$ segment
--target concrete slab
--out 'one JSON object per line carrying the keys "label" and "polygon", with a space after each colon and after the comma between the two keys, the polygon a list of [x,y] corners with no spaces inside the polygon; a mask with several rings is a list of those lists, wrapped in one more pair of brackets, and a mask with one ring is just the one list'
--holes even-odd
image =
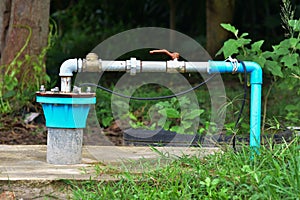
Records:
{"label": "concrete slab", "polygon": [[[142,160],[154,160],[162,156],[149,147],[136,147],[114,146],[84,146],[82,154],[82,163],[74,165],[53,165],[46,162],[46,145],[0,145],[0,181],[19,181],[23,180],[40,181],[46,181],[66,179],[79,180],[89,180],[90,178],[94,178],[102,180],[114,180],[117,178],[113,174],[103,173],[99,176],[95,177],[95,165],[97,164],[101,166],[112,166],[120,169],[128,163],[133,163],[132,161],[140,162]],[[195,155],[202,157],[205,155],[213,153],[220,150],[217,148],[198,148],[176,147],[157,147],[156,149],[163,154],[170,156]],[[140,171],[136,167],[131,170]],[[126,170],[131,169],[125,166]]]}

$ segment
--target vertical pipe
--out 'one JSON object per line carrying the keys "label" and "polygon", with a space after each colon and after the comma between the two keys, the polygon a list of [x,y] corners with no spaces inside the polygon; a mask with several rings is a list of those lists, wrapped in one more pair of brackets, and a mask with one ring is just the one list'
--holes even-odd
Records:
{"label": "vertical pipe", "polygon": [[[254,154],[259,154],[260,143],[261,111],[261,105],[262,71],[261,67],[255,62],[251,62],[245,61],[246,68],[247,72],[251,73],[250,82],[251,86],[250,109],[250,147],[252,151],[251,159]],[[233,71],[233,67],[230,62],[218,61],[209,61],[209,66],[208,73],[229,73]],[[236,72],[241,73],[245,72],[241,64],[238,64],[238,68]]]}
{"label": "vertical pipe", "polygon": [[259,154],[260,142],[260,135],[261,115],[261,91],[262,85],[258,83],[252,83],[251,86],[251,91],[250,114],[250,147],[252,151],[252,153],[251,157],[253,157],[253,153]]}
{"label": "vertical pipe", "polygon": [[253,62],[245,62],[247,70],[251,73],[250,81],[251,87],[250,108],[250,147],[252,151],[251,152],[251,160],[255,154],[259,155],[260,143],[261,121],[261,103],[262,81],[262,68],[257,63]]}

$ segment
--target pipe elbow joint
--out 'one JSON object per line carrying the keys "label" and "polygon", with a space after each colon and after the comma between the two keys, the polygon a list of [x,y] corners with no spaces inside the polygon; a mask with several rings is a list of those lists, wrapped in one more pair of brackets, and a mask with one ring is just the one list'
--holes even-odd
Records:
{"label": "pipe elbow joint", "polygon": [[254,62],[247,62],[246,64],[247,68],[247,72],[248,70],[251,74],[250,81],[251,84],[262,84],[263,82],[262,73],[263,75],[262,70],[261,66],[258,63]]}
{"label": "pipe elbow joint", "polygon": [[60,68],[60,71],[59,76],[62,76],[69,77],[73,76],[73,72],[77,72],[80,67],[81,69],[82,64],[82,60],[80,59],[69,59],[65,61],[64,61]]}

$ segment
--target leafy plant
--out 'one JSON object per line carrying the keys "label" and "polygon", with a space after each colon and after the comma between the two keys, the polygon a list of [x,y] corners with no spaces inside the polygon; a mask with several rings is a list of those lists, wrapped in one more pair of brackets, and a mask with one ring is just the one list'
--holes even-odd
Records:
{"label": "leafy plant", "polygon": [[[181,97],[179,98],[173,98],[168,101],[162,101],[157,103],[149,110],[151,121],[149,129],[159,128],[157,127],[162,127],[166,130],[168,130],[183,134],[196,134],[199,124],[200,123],[196,123],[201,115],[205,111],[202,109],[198,109],[193,107],[190,101],[187,97]],[[131,117],[132,121],[131,124],[138,127],[138,118]]]}
{"label": "leafy plant", "polygon": [[99,122],[102,127],[106,127],[110,125],[113,120],[112,112],[110,106],[112,104],[108,103],[110,102],[111,95],[101,90],[97,90],[96,93],[97,99],[99,99],[99,101],[97,101],[95,109],[96,111],[97,117]]}
{"label": "leafy plant", "polygon": [[52,31],[55,25],[56,24],[50,24],[50,29],[48,37],[48,45],[44,47],[39,55],[29,55],[27,54],[22,57],[21,56],[24,51],[28,45],[31,39],[32,31],[31,27],[24,25],[16,25],[16,28],[22,28],[28,30],[28,35],[24,45],[23,46],[12,61],[6,66],[0,66],[1,70],[4,72],[1,78],[3,80],[3,84],[0,84],[0,113],[2,114],[11,112],[18,109],[31,101],[35,93],[39,89],[40,84],[44,84],[50,81],[49,76],[45,72],[46,67],[45,64],[45,58],[47,51],[52,45]]}
{"label": "leafy plant", "polygon": [[[298,79],[294,78],[300,74],[300,59],[299,55],[300,51],[300,19],[296,20],[292,19],[293,15],[285,13],[292,9],[287,7],[291,5],[286,5],[288,1],[283,1],[283,6],[282,10],[286,11],[283,15],[282,13],[284,26],[289,33],[286,38],[276,45],[272,45],[272,50],[268,51],[264,51],[262,48],[264,40],[260,40],[255,42],[248,38],[247,39],[248,33],[239,34],[239,30],[229,24],[221,24],[222,27],[228,31],[234,34],[235,38],[227,40],[217,54],[218,55],[222,54],[226,58],[230,56],[236,56],[240,60],[250,60],[258,63],[263,69],[265,74],[271,76],[272,81],[266,94],[264,104],[263,127],[264,127],[266,116],[268,98],[273,87],[275,85],[286,90],[295,91],[295,88],[298,88],[296,92],[300,95],[300,90],[299,88],[300,84]],[[300,117],[300,108],[292,106],[296,102],[292,102],[284,108],[287,112],[285,119],[291,123],[295,123],[295,119]]]}
{"label": "leafy plant", "polygon": [[245,37],[249,35],[248,33],[238,34],[240,32],[235,27],[229,24],[221,24],[222,27],[235,35],[236,39],[230,39],[224,43],[223,47],[218,51],[217,55],[223,54],[225,58],[232,56],[236,56],[240,60],[251,60],[258,63],[264,70],[266,72],[270,74],[275,78],[282,78],[292,73],[299,74],[300,70],[298,66],[299,62],[300,38],[300,20],[290,20],[289,25],[295,32],[299,32],[297,38],[292,37],[285,39],[278,44],[273,46],[273,51],[264,51],[261,49],[264,42],[264,40],[257,41],[251,44],[251,39]]}

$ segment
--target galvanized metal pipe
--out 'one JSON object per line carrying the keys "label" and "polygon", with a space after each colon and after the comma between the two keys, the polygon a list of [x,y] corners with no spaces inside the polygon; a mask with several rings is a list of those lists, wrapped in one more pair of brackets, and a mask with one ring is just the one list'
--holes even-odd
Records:
{"label": "galvanized metal pipe", "polygon": [[[119,61],[101,60],[101,59],[97,62],[93,62],[93,66],[89,68],[89,63],[86,62],[86,60],[76,59],[70,59],[65,61],[61,66],[59,76],[64,77],[72,77],[74,72],[92,72],[113,71],[118,71],[123,72],[121,71],[129,72],[132,68],[137,70],[137,72],[175,72],[175,71],[183,73],[198,72],[206,72],[209,66],[209,62],[189,62],[173,60],[169,61],[144,61],[136,60],[135,58],[131,58],[131,60],[123,61]],[[99,66],[95,66],[95,63],[98,63]],[[87,65],[85,67],[83,70],[83,65]]]}

